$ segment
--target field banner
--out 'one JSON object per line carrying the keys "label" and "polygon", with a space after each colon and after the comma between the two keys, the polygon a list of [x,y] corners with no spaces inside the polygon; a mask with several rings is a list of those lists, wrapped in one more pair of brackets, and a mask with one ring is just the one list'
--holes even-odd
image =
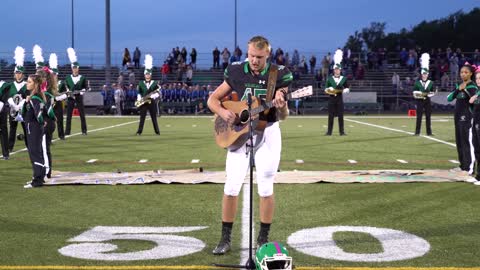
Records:
{"label": "field banner", "polygon": [[344,103],[377,103],[377,93],[375,92],[356,92],[352,91],[352,92],[345,94],[343,94],[343,99]]}
{"label": "field banner", "polygon": [[[59,185],[74,184],[97,185],[115,185],[122,184],[131,185],[155,183],[171,184],[172,183],[194,184],[207,183],[225,183],[225,171],[207,171],[196,169],[190,170],[158,170],[138,172],[102,172],[92,173],[66,172],[54,171],[51,179],[46,180],[45,185]],[[448,170],[370,170],[348,171],[303,171],[296,170],[292,171],[282,171],[277,173],[275,183],[318,183],[322,182],[337,183],[395,183],[418,182],[448,182],[465,181],[466,177],[457,174]]]}

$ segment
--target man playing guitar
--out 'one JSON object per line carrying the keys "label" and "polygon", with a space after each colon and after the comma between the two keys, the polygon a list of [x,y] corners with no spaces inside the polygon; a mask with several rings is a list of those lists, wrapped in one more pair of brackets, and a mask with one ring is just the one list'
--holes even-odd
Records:
{"label": "man playing guitar", "polygon": [[[238,121],[236,114],[222,107],[221,100],[235,90],[242,101],[250,95],[260,98],[267,96],[267,85],[272,67],[278,68],[275,90],[272,94],[272,100],[274,107],[259,115],[260,120],[265,120],[267,124],[262,136],[258,134],[254,136],[255,146],[255,165],[257,172],[258,193],[260,197],[260,228],[257,242],[259,246],[267,242],[270,225],[273,219],[274,209],[273,181],[279,165],[281,150],[281,134],[278,121],[286,118],[288,114],[288,108],[285,97],[293,77],[291,72],[283,66],[277,66],[267,61],[271,51],[271,47],[268,40],[261,36],[255,36],[248,43],[248,61],[242,62],[234,62],[227,67],[224,74],[224,81],[213,93],[208,100],[208,108],[215,113],[231,126]],[[236,150],[229,150],[227,154],[226,167],[227,178],[224,188],[222,212],[222,234],[220,242],[212,252],[216,255],[222,255],[230,250],[231,242],[231,232],[237,209],[238,197],[241,187],[249,167],[249,155],[245,144]]]}

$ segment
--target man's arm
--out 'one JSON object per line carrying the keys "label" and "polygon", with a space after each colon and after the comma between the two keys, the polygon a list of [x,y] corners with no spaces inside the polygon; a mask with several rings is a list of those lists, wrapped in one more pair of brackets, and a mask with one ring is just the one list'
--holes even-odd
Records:
{"label": "man's arm", "polygon": [[225,81],[222,84],[216,88],[216,90],[212,93],[208,99],[207,104],[210,110],[218,115],[224,120],[229,123],[232,124],[235,122],[236,116],[234,113],[226,109],[221,106],[221,100],[230,93],[232,89],[231,88],[229,84]]}

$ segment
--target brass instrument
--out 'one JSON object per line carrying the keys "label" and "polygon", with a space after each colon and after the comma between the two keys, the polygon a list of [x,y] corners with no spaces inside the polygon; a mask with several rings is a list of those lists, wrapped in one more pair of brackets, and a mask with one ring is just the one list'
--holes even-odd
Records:
{"label": "brass instrument", "polygon": [[324,91],[329,95],[333,95],[335,96],[339,94],[343,93],[343,90],[339,89],[328,89],[328,88]]}
{"label": "brass instrument", "polygon": [[135,106],[138,108],[145,104],[150,104],[152,101],[151,96],[156,93],[160,94],[160,90],[155,90],[151,92],[135,102]]}
{"label": "brass instrument", "polygon": [[435,92],[431,91],[432,92],[413,91],[413,95],[415,99],[426,99],[428,97],[433,97],[438,91],[438,87],[437,90]]}

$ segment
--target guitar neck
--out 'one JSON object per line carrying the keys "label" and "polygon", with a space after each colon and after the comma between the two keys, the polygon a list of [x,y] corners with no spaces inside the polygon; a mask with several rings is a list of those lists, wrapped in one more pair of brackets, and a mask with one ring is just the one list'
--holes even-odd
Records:
{"label": "guitar neck", "polygon": [[[273,107],[273,101],[269,101],[261,104],[257,107],[253,109],[252,110],[251,112],[252,116],[256,115],[264,111]],[[292,95],[290,94],[289,93],[286,97],[286,101],[290,99]]]}

